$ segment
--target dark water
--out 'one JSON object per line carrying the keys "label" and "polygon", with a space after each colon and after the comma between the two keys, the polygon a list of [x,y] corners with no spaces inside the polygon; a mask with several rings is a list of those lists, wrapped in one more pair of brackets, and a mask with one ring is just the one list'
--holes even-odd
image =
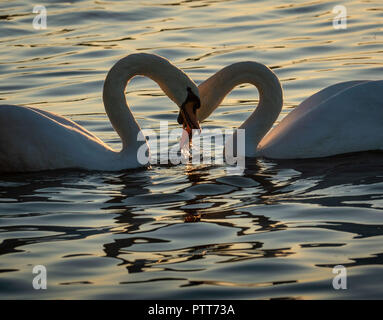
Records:
{"label": "dark water", "polygon": [[[154,166],[150,169],[115,173],[74,171],[63,171],[0,176],[0,298],[35,299],[45,298],[131,299],[164,298],[199,299],[212,298],[259,299],[280,298],[307,299],[334,298],[338,299],[383,298],[383,153],[369,152],[318,160],[284,161],[250,160],[243,175],[230,175],[224,166],[202,165]],[[285,105],[281,119],[304,98],[330,84],[351,79],[381,79],[383,69],[382,24],[383,9],[380,2],[348,1],[343,3],[347,8],[349,17],[347,30],[333,30],[331,8],[340,3],[317,1],[295,4],[286,2],[218,1],[201,0],[184,2],[160,1],[105,1],[47,2],[48,29],[37,31],[32,28],[34,2],[9,1],[0,3],[0,98],[2,103],[28,105],[59,113],[76,121],[118,150],[120,143],[104,112],[101,100],[102,83],[108,69],[122,56],[134,52],[152,52],[165,56],[183,69],[198,83],[224,66],[240,60],[256,60],[273,67],[284,87]],[[171,128],[176,128],[176,108],[152,81],[134,79],[127,96],[141,127],[159,130],[159,120],[169,120]],[[257,92],[246,84],[228,96],[221,107],[203,124],[205,128],[224,128],[237,126],[245,120],[257,102]],[[48,275],[48,290],[34,290],[32,268],[36,265],[45,265]],[[333,290],[333,269],[335,265],[344,265],[347,271],[347,290]]]}

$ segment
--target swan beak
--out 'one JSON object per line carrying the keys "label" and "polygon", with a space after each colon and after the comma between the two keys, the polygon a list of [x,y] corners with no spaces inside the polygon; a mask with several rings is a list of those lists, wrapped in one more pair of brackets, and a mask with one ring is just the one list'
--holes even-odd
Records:
{"label": "swan beak", "polygon": [[189,134],[190,135],[193,129],[197,129],[201,132],[201,128],[197,119],[196,114],[196,109],[195,102],[191,101],[187,102],[181,107],[179,115],[177,120],[179,124],[182,124],[184,128]]}

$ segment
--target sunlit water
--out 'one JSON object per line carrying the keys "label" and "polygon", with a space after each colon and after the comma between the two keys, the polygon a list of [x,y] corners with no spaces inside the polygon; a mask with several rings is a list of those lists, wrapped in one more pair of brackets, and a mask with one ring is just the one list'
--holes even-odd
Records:
{"label": "sunlit water", "polygon": [[[373,152],[309,161],[284,161],[252,160],[242,175],[230,175],[225,166],[203,165],[154,166],[150,169],[115,173],[67,171],[0,176],[0,298],[92,298],[124,298],[131,299],[162,298],[192,299],[217,298],[253,299],[286,298],[298,299],[323,298],[383,298],[383,178],[382,153]],[[121,145],[104,112],[101,98],[103,81],[108,70],[122,56],[135,52],[150,52],[163,55],[185,71],[198,83],[228,64],[244,60],[259,61],[273,68],[283,84],[285,104],[279,120],[306,97],[335,82],[357,79],[381,79],[383,68],[383,10],[381,1],[317,1],[294,3],[283,1],[151,1],[47,1],[48,29],[39,31],[32,28],[34,1],[1,1],[0,8],[0,103],[34,106],[64,115],[84,126],[116,149]],[[177,128],[177,108],[150,79],[136,78],[127,89],[127,98],[142,128],[159,130],[159,120],[168,120],[171,128]],[[243,85],[227,97],[221,107],[203,124],[203,128],[228,128],[237,126],[245,120],[257,103],[258,94],[251,85]],[[48,270],[48,290],[32,289],[32,267],[43,264]],[[334,30],[332,23],[334,5],[346,5],[348,17],[347,30]],[[334,290],[332,284],[334,265],[347,267],[347,290]]]}

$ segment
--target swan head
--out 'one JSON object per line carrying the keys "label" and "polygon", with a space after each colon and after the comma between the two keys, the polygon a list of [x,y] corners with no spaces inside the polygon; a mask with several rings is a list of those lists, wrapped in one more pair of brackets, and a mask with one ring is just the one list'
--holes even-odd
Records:
{"label": "swan head", "polygon": [[160,73],[162,80],[157,82],[165,93],[172,101],[176,103],[180,110],[178,117],[178,123],[192,129],[200,129],[199,123],[197,119],[196,111],[200,106],[200,101],[199,90],[196,84],[181,70],[164,58],[154,55],[149,56],[159,60],[153,65],[154,68],[161,67],[155,72],[150,72],[150,77],[155,80],[155,79]]}
{"label": "swan head", "polygon": [[200,99],[193,91],[191,87],[187,87],[187,91],[188,93],[186,99],[180,107],[180,111],[177,120],[178,123],[184,127],[190,135],[192,129],[196,129],[201,130],[199,123],[197,119],[197,109],[199,109],[201,104]]}

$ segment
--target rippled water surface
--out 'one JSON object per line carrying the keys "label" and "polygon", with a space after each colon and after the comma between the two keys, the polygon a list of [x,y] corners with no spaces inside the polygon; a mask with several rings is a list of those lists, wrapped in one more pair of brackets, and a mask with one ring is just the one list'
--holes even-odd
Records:
{"label": "rippled water surface", "polygon": [[[123,299],[170,298],[192,299],[218,298],[233,299],[276,298],[308,299],[333,298],[383,298],[383,155],[371,152],[337,157],[323,160],[288,161],[252,160],[242,175],[230,175],[224,166],[202,165],[154,166],[150,169],[115,173],[64,171],[0,176],[0,298],[36,299],[57,298]],[[135,52],[157,53],[169,59],[199,83],[224,66],[242,60],[255,60],[270,66],[279,77],[284,89],[284,108],[279,121],[306,97],[324,87],[341,81],[357,79],[381,79],[383,68],[383,7],[381,1],[232,1],[217,0],[183,1],[46,1],[49,28],[37,31],[32,28],[34,1],[0,1],[0,103],[33,106],[67,116],[90,130],[114,148],[120,148],[120,143],[105,114],[101,98],[103,81],[108,70],[122,56]],[[171,128],[176,128],[177,108],[151,80],[136,78],[127,89],[127,98],[142,128],[159,130],[159,121],[168,120]],[[228,96],[211,117],[203,123],[204,128],[227,128],[237,126],[245,120],[258,101],[258,94],[251,85],[243,85]],[[48,270],[48,289],[36,291],[32,287],[32,267],[43,264]],[[346,5],[348,17],[347,30],[334,30],[332,8],[339,4]],[[347,267],[347,290],[334,290],[332,268],[339,264]]]}

